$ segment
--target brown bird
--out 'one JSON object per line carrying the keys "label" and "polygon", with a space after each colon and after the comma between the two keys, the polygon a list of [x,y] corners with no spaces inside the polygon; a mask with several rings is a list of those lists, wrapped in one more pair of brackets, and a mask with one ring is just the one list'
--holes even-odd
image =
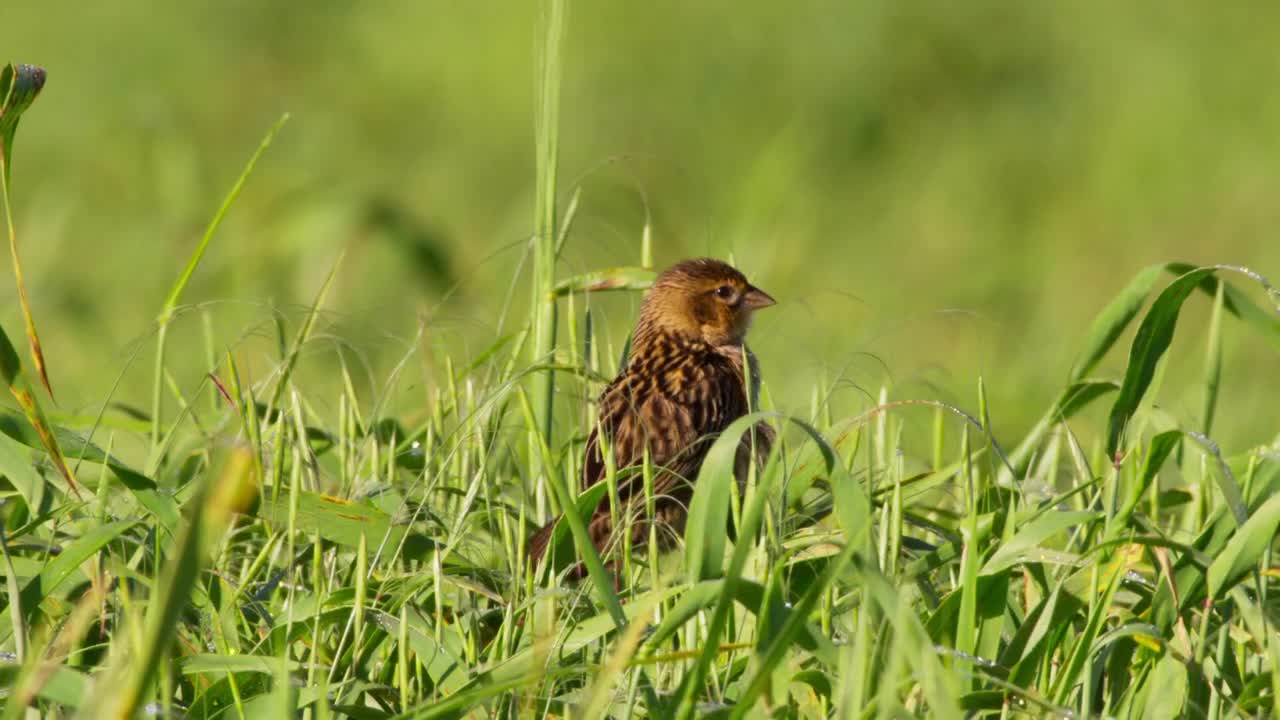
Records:
{"label": "brown bird", "polygon": [[[730,424],[756,406],[759,384],[758,367],[744,340],[755,311],[776,304],[772,296],[750,284],[742,273],[724,262],[706,258],[681,261],[660,274],[646,294],[632,338],[629,359],[624,369],[606,388],[600,397],[598,424],[591,430],[585,451],[581,484],[582,490],[606,479],[606,466],[597,429],[605,434],[617,472],[641,465],[647,449],[654,469],[655,518],[645,518],[643,482],[640,472],[618,473],[619,517],[631,516],[632,545],[642,545],[649,536],[648,521],[658,522],[660,547],[669,547],[683,532],[694,483],[712,442]],[[752,462],[763,463],[773,443],[773,429],[762,423],[743,436],[735,461],[735,477],[741,489]],[[587,525],[594,545],[603,553],[614,538],[609,499],[606,494]],[[557,521],[553,521],[532,536],[529,547],[535,567],[547,549]],[[584,571],[580,564],[572,574],[580,578]]]}

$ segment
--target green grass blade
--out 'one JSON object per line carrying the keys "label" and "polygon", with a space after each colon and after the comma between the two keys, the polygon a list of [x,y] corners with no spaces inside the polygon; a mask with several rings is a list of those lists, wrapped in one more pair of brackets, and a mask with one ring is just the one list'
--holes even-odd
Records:
{"label": "green grass blade", "polygon": [[1120,449],[1122,435],[1130,418],[1137,409],[1154,377],[1157,365],[1170,344],[1181,308],[1184,302],[1203,280],[1215,272],[1215,268],[1202,268],[1183,275],[1167,287],[1157,298],[1140,325],[1132,345],[1123,383],[1109,415],[1106,446],[1108,455],[1113,458]]}
{"label": "green grass blade", "polygon": [[142,704],[176,637],[175,628],[183,611],[188,605],[200,574],[208,559],[208,547],[211,539],[221,532],[234,513],[243,512],[248,501],[255,495],[258,482],[254,472],[255,462],[247,450],[234,451],[219,477],[207,476],[192,500],[190,513],[152,596],[146,615],[144,637],[140,655],[135,657],[120,656],[111,672],[113,681],[100,684],[97,707],[105,709],[100,717],[122,720],[133,717]]}
{"label": "green grass blade", "polygon": [[1219,282],[1214,298],[1213,307],[1208,331],[1204,377],[1205,390],[1201,422],[1201,432],[1207,436],[1211,436],[1214,418],[1217,407],[1222,373],[1222,317],[1225,298],[1226,282]]}
{"label": "green grass blade", "polygon": [[552,294],[557,298],[574,293],[648,289],[657,274],[652,269],[637,267],[619,267],[592,271],[560,280],[555,286]]}
{"label": "green grass blade", "polygon": [[183,270],[171,288],[165,299],[160,316],[160,324],[167,324],[177,307],[186,288],[199,265],[213,237],[238,197],[257,163],[273,142],[278,132],[289,119],[289,115],[285,113],[272,126],[255,151],[223,200],[204,232]]}
{"label": "green grass blade", "polygon": [[[1211,276],[1203,279],[1198,288],[1209,297],[1214,298],[1218,293],[1219,284],[1223,289],[1223,309],[1229,314],[1243,322],[1268,341],[1273,348],[1280,350],[1280,291],[1259,273],[1243,267],[1220,264],[1217,269],[1230,271],[1243,275],[1258,284],[1267,293],[1270,309],[1260,308],[1243,291],[1219,277]],[[1170,263],[1167,267],[1171,273],[1182,274],[1195,270],[1195,266],[1183,263]]]}
{"label": "green grass blade", "polygon": [[[778,481],[778,464],[774,461],[766,471],[743,512],[742,521],[719,599],[707,628],[705,644],[693,666],[683,677],[679,691],[679,704],[676,717],[691,718],[696,710],[696,698],[717,654],[719,639],[724,630],[736,591],[761,524],[766,506],[770,498],[772,487]],[[805,432],[821,448],[823,460],[833,486],[851,482],[830,446],[816,429],[794,418],[785,419]],[[766,413],[752,413],[738,419],[723,432],[717,442],[736,442],[753,425],[770,415]],[[868,529],[864,524],[858,535],[846,538],[847,544],[860,546]],[[731,468],[721,469],[731,472]]]}
{"label": "green grass blade", "polygon": [[301,353],[302,348],[310,337],[330,289],[343,259],[343,254],[339,253],[309,308],[305,319],[294,338],[275,385],[275,389],[269,404],[269,408],[280,408],[282,399],[291,379]]}
{"label": "green grass blade", "polygon": [[738,449],[744,435],[758,420],[750,416],[734,422],[719,436],[709,450],[699,471],[685,526],[685,553],[687,578],[690,583],[719,577],[722,571],[727,540],[726,530],[728,519],[730,494],[737,491],[737,482],[734,473]]}
{"label": "green grass blade", "polygon": [[289,117],[287,113],[281,116],[269,131],[253,154],[212,218],[186,265],[168,293],[158,317],[157,349],[152,391],[152,424],[151,443],[154,449],[159,445],[162,425],[161,402],[168,326],[187,286],[199,265],[214,235],[242,190],[258,161],[273,141],[277,133],[287,121]]}
{"label": "green grass blade", "polygon": [[1217,600],[1250,571],[1258,566],[1264,555],[1271,547],[1280,529],[1280,496],[1273,496],[1254,512],[1232,536],[1210,566],[1207,574],[1209,598]]}
{"label": "green grass blade", "polygon": [[[535,129],[535,191],[532,298],[530,307],[533,342],[530,348],[532,364],[552,361],[557,339],[557,307],[554,296],[558,242],[557,221],[557,185],[560,96],[563,44],[567,24],[568,0],[546,0],[543,11],[538,72],[538,100]],[[551,435],[555,388],[554,369],[532,376],[533,413],[538,422],[532,429],[541,435],[541,442],[552,445]],[[534,456],[537,440],[531,437],[528,450]],[[544,467],[543,472],[551,474],[552,468]]]}
{"label": "green grass blade", "polygon": [[[81,564],[137,523],[130,521],[120,521],[95,527],[68,545],[54,558],[50,559],[37,576],[28,581],[18,596],[18,603],[28,614],[57,590],[74,574]],[[0,616],[0,640],[8,639],[14,630],[11,617],[7,613]]]}
{"label": "green grass blade", "polygon": [[1071,382],[1079,381],[1091,372],[1106,354],[1140,310],[1155,282],[1166,267],[1162,264],[1146,267],[1133,277],[1130,282],[1095,319],[1087,335],[1084,347],[1070,374]]}

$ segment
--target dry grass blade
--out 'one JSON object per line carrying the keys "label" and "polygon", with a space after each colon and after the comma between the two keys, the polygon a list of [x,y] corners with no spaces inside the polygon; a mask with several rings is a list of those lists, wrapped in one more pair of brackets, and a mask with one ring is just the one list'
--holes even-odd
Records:
{"label": "dry grass blade", "polygon": [[69,488],[80,498],[81,494],[73,473],[64,456],[57,438],[23,372],[20,361],[15,350],[4,331],[0,327],[0,378],[7,386],[48,453],[58,472],[67,483]]}
{"label": "dry grass blade", "polygon": [[34,366],[44,388],[52,399],[53,394],[48,378],[45,360],[28,297],[18,252],[17,237],[10,200],[10,173],[13,141],[20,116],[34,100],[44,86],[46,75],[42,68],[19,64],[9,64],[0,69],[0,196],[3,202],[11,256],[19,298]]}

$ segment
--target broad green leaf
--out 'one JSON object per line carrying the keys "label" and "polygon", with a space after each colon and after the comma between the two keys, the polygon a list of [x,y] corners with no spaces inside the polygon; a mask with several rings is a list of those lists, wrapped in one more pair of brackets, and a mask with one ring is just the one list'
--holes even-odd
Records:
{"label": "broad green leaf", "polygon": [[1022,563],[1031,563],[1047,561],[1042,543],[1052,536],[1062,531],[1089,523],[1101,517],[1101,512],[1078,511],[1076,512],[1050,511],[1021,526],[1011,540],[999,546],[980,571],[980,575],[993,575]]}
{"label": "broad green leaf", "polygon": [[1147,682],[1149,690],[1142,714],[1143,720],[1163,720],[1180,717],[1187,698],[1187,667],[1170,653],[1166,652],[1156,665]]}
{"label": "broad green leaf", "polygon": [[[64,666],[57,666],[42,683],[36,697],[67,709],[77,709],[83,706],[91,683],[91,677],[77,670]],[[0,665],[0,686],[9,690],[13,688],[21,670],[21,665],[4,663]]]}
{"label": "broad green leaf", "polygon": [[1219,271],[1231,271],[1243,274],[1259,283],[1267,292],[1278,314],[1269,315],[1260,310],[1239,292],[1227,291],[1223,307],[1251,324],[1276,345],[1280,345],[1280,294],[1265,278],[1250,270],[1233,266],[1213,266],[1189,270],[1182,264],[1169,264],[1170,271],[1187,271],[1160,293],[1140,325],[1132,344],[1122,387],[1109,416],[1107,440],[1108,454],[1112,456],[1120,449],[1120,437],[1151,383],[1158,363],[1171,342],[1181,307],[1192,291],[1199,289],[1214,295],[1221,280],[1213,276]]}
{"label": "broad green leaf", "polygon": [[1064,602],[1064,609],[1059,611],[1059,601],[1063,596],[1062,585],[1054,585],[1047,596],[1030,612],[1024,617],[1023,622],[1007,645],[1000,660],[1003,665],[1014,668],[1009,678],[1018,683],[1018,673],[1029,665],[1037,665],[1041,655],[1040,644],[1062,620],[1068,603]]}
{"label": "broad green leaf", "polygon": [[[433,685],[450,694],[461,691],[469,681],[468,670],[464,661],[456,656],[442,643],[437,641],[422,613],[414,607],[407,610],[407,622],[406,635],[410,646],[417,660],[431,679]],[[397,637],[400,632],[400,619],[389,613],[373,610],[370,618],[391,637]]]}
{"label": "broad green leaf", "polygon": [[[20,598],[21,606],[29,616],[44,599],[50,596],[70,577],[76,572],[80,565],[135,524],[135,521],[120,521],[94,527],[75,541],[63,547],[58,554],[50,559],[40,574],[28,582],[21,590]],[[0,640],[10,638],[13,629],[11,617],[7,612],[0,616]]]}
{"label": "broad green leaf", "polygon": [[279,658],[263,655],[234,655],[202,653],[183,657],[178,663],[178,668],[183,675],[239,673],[258,673],[274,675],[295,671],[302,668],[302,664],[295,661],[286,661]]}
{"label": "broad green leaf", "polygon": [[1207,574],[1209,597],[1215,600],[1222,597],[1224,592],[1258,565],[1264,554],[1271,546],[1280,527],[1280,494],[1268,499],[1231,537],[1210,566]]}
{"label": "broad green leaf", "polygon": [[6,477],[22,496],[32,514],[38,514],[43,511],[42,507],[45,499],[45,481],[33,464],[30,449],[0,431],[0,475]]}
{"label": "broad green leaf", "polygon": [[[1134,276],[1130,282],[1095,319],[1087,336],[1085,347],[1072,369],[1070,376],[1072,382],[1078,381],[1093,370],[1138,313],[1162,271],[1183,275],[1195,271],[1197,266],[1178,262],[1147,266]],[[1273,347],[1280,348],[1280,318],[1260,308],[1240,290],[1229,283],[1212,276],[1206,276],[1199,281],[1198,288],[1212,297],[1216,294],[1219,282],[1225,286],[1224,309],[1257,330]],[[1242,272],[1260,283],[1272,297],[1273,302],[1280,301],[1280,297],[1259,274],[1239,268],[1231,268]]]}
{"label": "broad green leaf", "polygon": [[[176,532],[180,515],[177,503],[171,495],[159,490],[154,481],[115,458],[93,443],[66,429],[58,426],[47,426],[49,436],[60,449],[65,448],[65,458],[107,466],[112,472],[132,493],[141,505],[154,515],[171,534]],[[34,427],[22,422],[18,416],[0,410],[0,433],[28,447],[48,453],[49,449],[43,436]]]}
{"label": "broad green leaf", "polygon": [[1187,431],[1184,435],[1200,446],[1212,459],[1210,466],[1216,470],[1214,475],[1218,483],[1219,487],[1237,525],[1241,525],[1248,520],[1248,509],[1241,488],[1237,482],[1226,461],[1222,458],[1220,450],[1216,443],[1199,433]]}
{"label": "broad green leaf", "polygon": [[[381,548],[385,558],[403,546],[402,555],[405,559],[423,559],[435,546],[434,540],[412,530],[411,526],[396,524],[391,516],[371,505],[301,490],[297,499],[296,529],[306,535],[317,534],[322,538],[350,548],[359,548],[361,534],[365,536],[371,552]],[[257,510],[257,516],[280,527],[288,526],[291,492],[281,491],[273,502],[269,497],[274,494],[267,490]]]}
{"label": "broad green leaf", "polygon": [[1222,371],[1222,315],[1225,299],[1225,283],[1218,283],[1209,324],[1204,375],[1205,394],[1201,420],[1201,432],[1207,436],[1211,434],[1219,397]]}
{"label": "broad green leaf", "polygon": [[1052,700],[1059,704],[1065,704],[1069,696],[1080,682],[1081,674],[1089,671],[1090,651],[1096,638],[1101,634],[1105,623],[1111,613],[1112,603],[1125,572],[1124,558],[1118,553],[1110,565],[1100,570],[1089,568],[1086,572],[1098,572],[1098,587],[1100,593],[1093,601],[1086,621],[1069,652],[1059,674],[1054,678]]}

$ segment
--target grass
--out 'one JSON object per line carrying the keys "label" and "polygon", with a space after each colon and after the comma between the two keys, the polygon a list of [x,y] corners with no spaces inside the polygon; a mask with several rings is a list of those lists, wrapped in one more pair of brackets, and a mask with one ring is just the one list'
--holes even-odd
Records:
{"label": "grass", "polygon": [[[5,607],[0,620],[5,717],[501,717],[873,717],[932,716],[1262,717],[1274,713],[1280,685],[1274,552],[1280,520],[1280,448],[1273,443],[1225,457],[1213,432],[1223,377],[1222,334],[1229,323],[1280,349],[1280,298],[1261,276],[1242,268],[1169,263],[1142,269],[1114,300],[1072,298],[1101,308],[1058,395],[1027,434],[1001,437],[981,377],[964,407],[884,388],[866,408],[851,414],[833,400],[837,382],[814,379],[808,414],[783,417],[766,390],[760,416],[777,425],[784,442],[740,498],[726,499],[733,444],[754,417],[727,431],[701,472],[683,547],[669,554],[627,556],[616,584],[588,542],[580,515],[568,513],[554,568],[529,568],[524,542],[558,508],[590,506],[616,482],[573,496],[593,397],[626,352],[593,324],[594,297],[644,288],[651,253],[645,233],[638,265],[566,277],[558,274],[560,251],[572,241],[577,195],[558,213],[556,183],[558,37],[566,17],[557,1],[547,19],[538,134],[537,196],[530,313],[517,330],[469,357],[434,345],[425,328],[370,394],[340,348],[337,379],[313,384],[298,372],[303,358],[332,349],[323,320],[328,289],[343,272],[340,258],[297,321],[274,320],[272,343],[205,333],[204,382],[180,385],[165,353],[169,325],[212,327],[216,307],[182,305],[183,290],[276,128],[236,182],[159,313],[151,412],[109,404],[87,420],[48,413],[17,348],[0,334],[0,371],[17,404],[0,415]],[[1168,365],[1203,365],[1201,412],[1181,417],[1160,404]],[[1203,339],[1203,359],[1170,353],[1174,335]],[[1096,377],[1102,359],[1123,353],[1132,329],[1122,376]],[[1179,320],[1193,302],[1211,308],[1203,327]],[[556,572],[584,560],[590,577],[566,584]]]}

